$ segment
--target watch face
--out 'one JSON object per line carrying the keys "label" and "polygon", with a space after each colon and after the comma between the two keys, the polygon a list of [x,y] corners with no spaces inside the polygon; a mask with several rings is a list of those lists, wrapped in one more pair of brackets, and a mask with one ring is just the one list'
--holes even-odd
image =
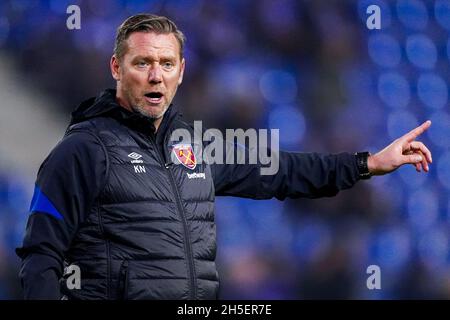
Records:
{"label": "watch face", "polygon": [[361,179],[367,179],[371,177],[371,175],[368,168],[367,160],[370,153],[366,152],[358,152],[360,153],[356,153],[358,169],[359,173]]}

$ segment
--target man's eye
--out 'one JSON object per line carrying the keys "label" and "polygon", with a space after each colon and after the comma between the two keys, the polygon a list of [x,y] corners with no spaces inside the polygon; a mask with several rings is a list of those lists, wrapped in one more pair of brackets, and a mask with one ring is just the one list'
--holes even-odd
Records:
{"label": "man's eye", "polygon": [[137,62],[136,66],[137,65],[139,67],[146,67],[148,65],[147,62],[141,61],[142,62]]}
{"label": "man's eye", "polygon": [[169,62],[164,62],[166,63],[163,63],[164,68],[169,69],[173,67],[173,63]]}

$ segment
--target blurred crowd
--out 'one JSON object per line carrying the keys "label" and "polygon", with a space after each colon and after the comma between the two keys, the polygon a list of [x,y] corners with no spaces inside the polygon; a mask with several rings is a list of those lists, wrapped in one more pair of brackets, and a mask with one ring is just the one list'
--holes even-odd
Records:
{"label": "blurred crowd", "polygon": [[[187,36],[185,79],[174,100],[188,120],[203,120],[204,127],[224,128],[279,128],[281,149],[307,152],[314,151],[331,153],[365,151],[375,152],[427,119],[434,121],[432,127],[420,140],[426,143],[434,154],[429,174],[415,172],[414,166],[404,167],[392,174],[357,183],[355,187],[332,198],[310,200],[304,199],[255,201],[236,198],[217,198],[216,219],[218,227],[218,265],[221,277],[221,299],[383,299],[450,298],[450,258],[449,254],[450,196],[450,113],[448,97],[450,50],[450,2],[446,0],[334,0],[216,0],[136,0],[5,0],[0,3],[0,57],[8,57],[28,84],[55,101],[50,111],[66,116],[81,101],[115,85],[109,71],[109,60],[112,52],[116,27],[129,15],[144,12],[168,15]],[[20,299],[21,295],[17,275],[20,262],[13,250],[22,242],[35,175],[22,176],[8,169],[7,155],[2,155],[0,170],[0,299]],[[67,7],[75,3],[81,8],[81,30],[66,29]],[[376,3],[381,9],[381,30],[371,30],[366,27],[367,7]],[[378,265],[381,270],[381,290],[369,290],[366,285],[368,265]],[[31,117],[21,120],[24,126],[33,121]],[[10,117],[1,106],[1,117]],[[15,139],[12,134],[1,139]]]}

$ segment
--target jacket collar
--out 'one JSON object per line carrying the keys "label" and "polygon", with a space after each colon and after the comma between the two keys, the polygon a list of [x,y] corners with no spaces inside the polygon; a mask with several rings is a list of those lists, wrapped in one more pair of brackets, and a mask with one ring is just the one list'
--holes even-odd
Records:
{"label": "jacket collar", "polygon": [[119,105],[116,99],[116,90],[112,89],[107,89],[99,94],[97,97],[91,98],[81,103],[72,113],[70,124],[71,125],[90,119],[97,117],[110,117],[135,130],[145,134],[156,135],[157,138],[161,137],[162,139],[166,134],[168,129],[174,120],[181,115],[173,104],[169,106],[164,115],[161,123],[157,132],[155,132],[154,120],[146,117],[136,112],[132,112]]}

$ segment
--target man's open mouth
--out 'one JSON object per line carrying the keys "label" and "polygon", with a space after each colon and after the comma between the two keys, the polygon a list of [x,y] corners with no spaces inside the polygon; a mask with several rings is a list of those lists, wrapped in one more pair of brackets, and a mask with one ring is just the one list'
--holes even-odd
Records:
{"label": "man's open mouth", "polygon": [[154,103],[160,103],[162,100],[163,94],[160,92],[151,92],[146,94],[145,95],[145,96],[149,102]]}

